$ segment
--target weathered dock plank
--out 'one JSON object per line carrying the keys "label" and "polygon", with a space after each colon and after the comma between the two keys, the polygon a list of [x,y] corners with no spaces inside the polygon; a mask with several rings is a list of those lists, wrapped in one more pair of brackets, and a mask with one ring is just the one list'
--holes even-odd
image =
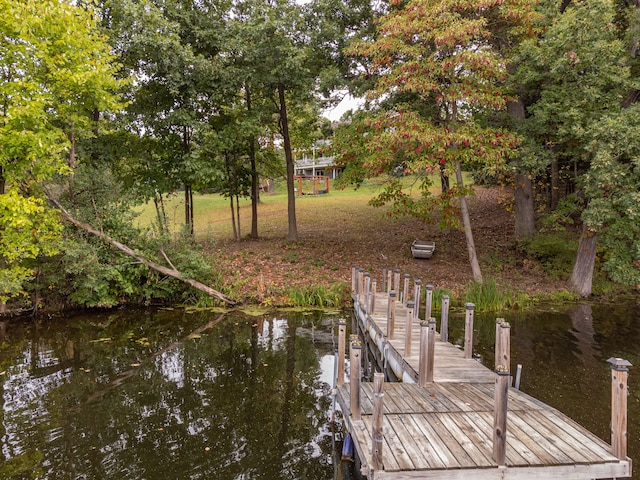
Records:
{"label": "weathered dock plank", "polygon": [[384,383],[382,430],[383,434],[382,467],[374,471],[371,467],[374,392],[371,383],[362,383],[360,389],[360,420],[351,419],[351,392],[349,383],[337,386],[337,398],[345,420],[347,430],[351,433],[365,471],[372,480],[386,479],[491,480],[587,480],[601,478],[622,478],[631,476],[631,459],[615,456],[611,446],[554,408],[516,389],[508,388],[506,451],[502,456],[504,464],[497,464],[494,448],[496,374],[471,358],[466,358],[462,349],[436,337],[432,382],[418,385],[420,355],[420,323],[416,318],[411,321],[411,354],[406,356],[405,330],[407,310],[400,302],[395,305],[395,326],[392,336],[387,321],[387,294],[383,292],[375,295],[376,315],[369,315],[364,301],[354,303],[354,311],[360,328],[387,363],[404,382]]}

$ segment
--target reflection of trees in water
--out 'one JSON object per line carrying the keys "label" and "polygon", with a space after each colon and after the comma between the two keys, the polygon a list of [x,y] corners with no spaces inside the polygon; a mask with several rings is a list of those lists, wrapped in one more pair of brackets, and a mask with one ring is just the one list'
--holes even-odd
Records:
{"label": "reflection of trees in water", "polygon": [[[3,454],[15,457],[17,450],[32,451],[40,449],[48,466],[44,477],[131,478],[240,478],[326,478],[330,477],[330,439],[321,433],[329,406],[329,397],[318,398],[318,359],[311,336],[295,334],[310,327],[318,319],[308,318],[280,322],[232,318],[210,331],[167,350],[173,339],[185,334],[192,323],[176,318],[123,319],[89,329],[86,323],[75,330],[71,336],[48,330],[37,332],[38,339],[23,350],[31,367],[42,368],[41,359],[46,357],[69,366],[55,373],[65,373],[56,383],[49,383],[54,373],[45,371],[41,377],[21,376],[22,387],[38,396],[42,408],[34,412],[32,403],[24,402],[10,412],[3,408],[3,425],[12,425],[17,433],[9,439],[16,447],[14,453],[3,444]],[[144,363],[112,389],[109,383],[118,379],[118,373],[130,371],[132,363]],[[26,420],[33,420],[33,431],[18,431]],[[144,366],[145,358],[154,359]]]}
{"label": "reflection of trees in water", "polygon": [[571,319],[573,328],[573,334],[577,341],[577,347],[579,352],[574,352],[582,364],[587,367],[596,369],[600,366],[600,349],[595,340],[595,332],[593,324],[592,306],[584,303],[570,308],[567,313]]}

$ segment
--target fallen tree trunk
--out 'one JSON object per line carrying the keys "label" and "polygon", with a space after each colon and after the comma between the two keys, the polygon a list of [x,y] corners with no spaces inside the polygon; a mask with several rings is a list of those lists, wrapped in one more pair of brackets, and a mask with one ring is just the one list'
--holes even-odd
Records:
{"label": "fallen tree trunk", "polygon": [[152,269],[189,285],[223,302],[228,305],[236,305],[237,302],[218,291],[196,280],[184,277],[181,272],[174,268],[168,268],[158,264],[142,256],[126,245],[119,242],[113,239],[108,235],[77,219],[72,215],[54,198],[51,195],[47,194],[50,201],[62,214],[64,218],[76,226],[96,236],[126,254],[132,257]]}

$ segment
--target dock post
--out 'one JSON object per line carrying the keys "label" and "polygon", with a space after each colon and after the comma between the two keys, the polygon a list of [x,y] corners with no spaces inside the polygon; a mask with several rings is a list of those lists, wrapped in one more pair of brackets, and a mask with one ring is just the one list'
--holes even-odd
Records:
{"label": "dock post", "polygon": [[367,316],[369,312],[370,298],[370,288],[371,280],[369,272],[365,272],[364,275],[364,303],[363,307],[365,312],[365,317]]}
{"label": "dock post", "polygon": [[387,271],[387,292],[389,292],[393,290],[393,283],[392,276],[393,272],[391,268],[388,268]]}
{"label": "dock post", "polygon": [[501,349],[499,343],[501,339],[500,334],[500,327],[503,321],[505,321],[504,318],[496,318],[495,342],[494,353],[494,368],[501,364],[500,357]]}
{"label": "dock post", "polygon": [[494,417],[493,440],[493,458],[499,466],[505,466],[506,462],[506,439],[508,399],[508,390],[510,379],[510,375],[508,369],[503,365],[496,366]]}
{"label": "dock post", "polygon": [[506,367],[508,372],[510,372],[510,324],[500,317],[496,322],[496,333],[495,356],[495,366],[502,365]]}
{"label": "dock post", "polygon": [[414,311],[415,319],[419,321],[419,315],[421,295],[421,286],[422,282],[419,278],[415,281],[414,288],[414,300],[415,306]]}
{"label": "dock post", "polygon": [[426,288],[426,306],[425,319],[427,319],[431,318],[432,307],[433,293],[433,289],[434,289],[433,285],[427,285]]}
{"label": "dock post", "polygon": [[344,384],[345,362],[346,329],[346,321],[340,320],[338,324],[338,333],[339,331],[338,339],[337,368],[337,385],[340,386]]}
{"label": "dock post", "polygon": [[628,368],[632,364],[621,358],[609,358],[607,362],[611,363],[612,379],[611,389],[612,393],[611,434],[611,442],[612,454],[621,460],[625,460],[627,456],[627,406],[628,388],[627,384],[628,378]]}
{"label": "dock post", "polygon": [[351,268],[351,272],[352,282],[351,289],[352,295],[355,294],[356,286],[356,268],[357,268],[355,264],[352,264]]}
{"label": "dock post", "polygon": [[364,294],[364,275],[365,271],[364,268],[360,267],[359,269],[358,280],[358,304],[362,306]]}
{"label": "dock post", "polygon": [[428,321],[423,319],[420,323],[420,348],[419,355],[418,378],[418,384],[422,387],[426,385],[426,383],[433,382],[433,371],[435,340],[435,319],[432,318]]}
{"label": "dock post", "polygon": [[397,301],[400,301],[400,286],[401,270],[399,269],[394,269],[394,279],[393,290],[397,291],[398,296],[397,297]]}
{"label": "dock post", "polygon": [[361,419],[360,401],[361,359],[362,347],[360,342],[356,335],[356,338],[352,338],[350,349],[350,407],[352,420],[356,421]]}
{"label": "dock post", "polygon": [[409,301],[408,295],[409,291],[409,284],[410,274],[404,274],[404,281],[402,297],[401,298],[401,302],[405,303]]}
{"label": "dock post", "polygon": [[387,268],[385,264],[382,268],[382,284],[381,291],[386,291],[386,276]]}
{"label": "dock post", "polygon": [[465,303],[466,310],[465,321],[465,332],[464,353],[464,357],[468,359],[472,358],[473,348],[473,325],[475,304],[471,303]]}
{"label": "dock post", "polygon": [[414,316],[413,310],[415,305],[413,301],[409,301],[407,304],[407,311],[405,329],[405,339],[404,356],[408,358],[411,354],[412,330],[412,323]]}
{"label": "dock post", "polygon": [[372,315],[375,313],[376,296],[377,284],[377,280],[373,278],[371,285],[371,303],[370,307],[369,314]]}
{"label": "dock post", "polygon": [[446,295],[443,295],[442,298],[441,321],[440,332],[442,342],[448,342],[448,318],[450,298]]}
{"label": "dock post", "polygon": [[387,338],[392,339],[394,338],[395,318],[395,305],[396,293],[393,289],[389,292],[388,301],[387,324]]}
{"label": "dock post", "polygon": [[436,321],[434,317],[430,317],[428,323],[428,337],[427,366],[427,371],[426,382],[433,382],[435,354]]}
{"label": "dock post", "polygon": [[520,390],[521,377],[522,373],[522,364],[517,364],[516,374],[515,379],[514,387],[516,390]]}
{"label": "dock post", "polygon": [[384,373],[374,373],[373,396],[372,439],[372,466],[375,471],[382,470],[383,466],[382,460],[383,438],[383,399],[384,395],[383,391],[384,379]]}

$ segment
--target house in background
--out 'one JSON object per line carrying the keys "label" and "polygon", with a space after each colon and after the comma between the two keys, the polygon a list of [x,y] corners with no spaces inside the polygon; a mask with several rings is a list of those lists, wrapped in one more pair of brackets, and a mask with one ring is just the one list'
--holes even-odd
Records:
{"label": "house in background", "polygon": [[342,169],[335,166],[334,161],[334,157],[325,155],[325,152],[329,151],[330,140],[318,140],[309,151],[297,152],[302,154],[302,158],[295,159],[294,172],[295,176],[313,177],[317,176],[321,177],[325,176],[333,180],[341,173]]}

